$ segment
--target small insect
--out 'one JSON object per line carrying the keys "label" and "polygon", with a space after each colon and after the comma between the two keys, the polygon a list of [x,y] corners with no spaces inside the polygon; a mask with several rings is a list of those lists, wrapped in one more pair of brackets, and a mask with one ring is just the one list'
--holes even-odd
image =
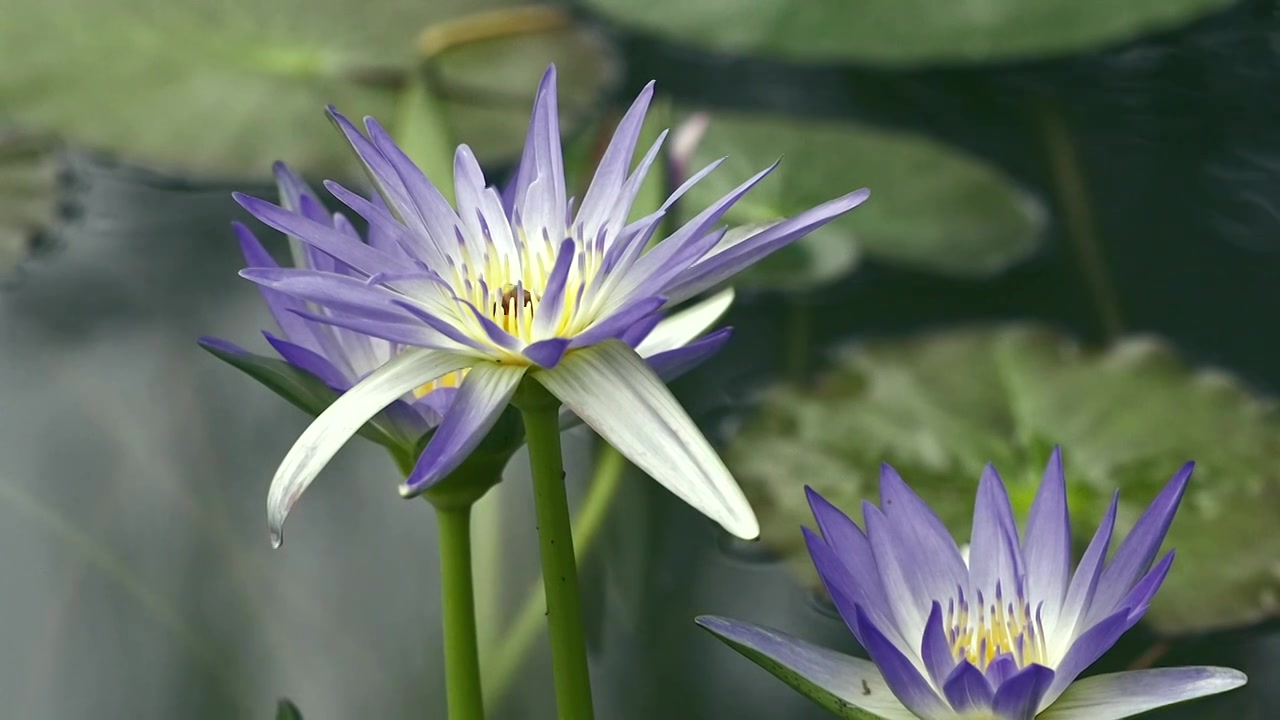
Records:
{"label": "small insect", "polygon": [[866,696],[871,694],[871,689],[866,678],[861,680],[862,691],[862,695]]}

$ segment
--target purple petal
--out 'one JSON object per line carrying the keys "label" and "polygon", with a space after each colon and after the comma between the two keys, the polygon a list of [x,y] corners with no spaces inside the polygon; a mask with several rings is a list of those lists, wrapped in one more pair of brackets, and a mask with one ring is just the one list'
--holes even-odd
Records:
{"label": "purple petal", "polygon": [[419,459],[406,483],[400,487],[401,496],[408,497],[418,495],[444,478],[459,466],[484,438],[508,404],[527,367],[481,362],[473,366],[463,381],[449,409]]}
{"label": "purple petal", "polygon": [[[920,656],[934,683],[939,686],[943,685],[956,667],[957,663],[952,651],[943,622],[941,604],[935,600],[927,621],[921,643]],[[948,692],[947,699],[956,707],[955,702]],[[990,687],[987,687],[987,698],[989,702],[991,692]],[[988,684],[983,679],[983,685]]]}
{"label": "purple petal", "polygon": [[1179,470],[1138,520],[1104,570],[1089,612],[1087,622],[1108,614],[1115,610],[1137,581],[1148,571],[1164,539],[1183,496],[1195,464],[1189,462]]}
{"label": "purple petal", "polygon": [[442,350],[455,351],[459,349],[458,345],[430,327],[414,324],[408,324],[397,322],[386,322],[367,318],[347,316],[337,314],[323,315],[307,311],[296,311],[297,315],[310,321],[345,329],[404,345]]}
{"label": "purple petal", "polygon": [[[445,257],[436,246],[411,230],[392,216],[385,202],[369,200],[334,181],[325,180],[325,187],[331,194],[357,214],[367,221],[370,231],[370,245],[386,252],[389,257],[419,258],[431,267],[442,267],[445,263]],[[388,239],[395,247],[393,253],[387,246]],[[375,234],[380,238],[376,246],[373,241]]]}
{"label": "purple petal", "polygon": [[[279,161],[273,164],[273,172],[279,192],[282,206],[292,211],[302,213],[309,219],[322,224],[330,223],[330,218],[324,210],[319,198],[309,185],[296,174],[284,163]],[[310,198],[310,202],[303,203],[303,198]]]}
{"label": "purple petal", "polygon": [[530,187],[540,176],[549,178],[551,184],[543,190],[550,193],[549,204],[562,208],[566,206],[566,193],[564,185],[563,157],[558,119],[557,86],[557,74],[555,66],[551,65],[546,70],[541,80],[535,99],[524,150],[514,178],[504,192],[503,203],[510,213],[525,207]]}
{"label": "purple petal", "polygon": [[605,273],[626,273],[644,251],[666,215],[665,211],[660,210],[644,217],[626,226],[606,251],[602,267]]}
{"label": "purple petal", "polygon": [[1128,608],[1123,608],[1090,628],[1078,637],[1060,661],[1055,666],[1055,677],[1041,705],[1049,705],[1061,694],[1070,683],[1114,645],[1121,635],[1131,627],[1128,621],[1129,612]]}
{"label": "purple petal", "polygon": [[992,702],[992,708],[996,717],[1002,720],[1030,720],[1034,719],[1045,695],[1055,677],[1055,672],[1047,667],[1032,664],[1003,683],[998,689]]}
{"label": "purple petal", "polygon": [[[407,311],[440,335],[461,345],[476,350],[486,350],[485,346],[461,331],[447,320],[440,318],[424,309],[403,301],[396,301]],[[472,306],[472,312],[477,312]]]}
{"label": "purple petal", "polygon": [[382,287],[369,285],[363,281],[343,275],[310,270],[278,268],[250,268],[240,271],[241,276],[263,286],[333,310],[383,322],[412,322],[412,318],[402,307],[396,294]]}
{"label": "purple petal", "polygon": [[639,321],[622,333],[618,338],[633,348],[636,348],[653,330],[657,325],[665,319],[663,315],[655,313]]}
{"label": "purple petal", "polygon": [[612,215],[631,165],[646,113],[654,92],[654,83],[650,82],[644,87],[620,122],[598,165],[595,173],[581,204],[577,218],[578,222],[583,224],[586,237],[594,237],[598,230]]}
{"label": "purple petal", "polygon": [[268,332],[262,334],[286,362],[318,378],[335,391],[342,392],[351,387],[358,379],[345,377],[330,361],[312,350],[279,338]]}
{"label": "purple petal", "polygon": [[265,224],[281,232],[295,237],[358,270],[368,275],[380,273],[399,273],[416,269],[412,265],[373,248],[364,243],[354,241],[329,225],[323,225],[263,200],[234,192],[233,197],[239,204]]}
{"label": "purple petal", "polygon": [[995,589],[1000,588],[1006,597],[1013,598],[1019,589],[1022,572],[1022,560],[1018,543],[1018,533],[1008,496],[1003,483],[994,466],[988,463],[982,473],[976,499],[972,529],[969,568],[974,588],[993,597]]}
{"label": "purple petal", "polygon": [[850,518],[815,491],[806,486],[805,491],[812,512],[824,539],[835,555],[847,568],[859,587],[862,597],[857,598],[857,602],[868,610],[878,624],[884,625],[877,612],[886,619],[891,616],[871,545],[865,533]]}
{"label": "purple petal", "polygon": [[453,241],[455,227],[459,226],[460,218],[436,187],[394,141],[382,126],[373,118],[365,117],[365,126],[374,145],[385,159],[388,165],[403,184],[406,200],[416,208],[426,235],[434,244],[436,248],[442,248]]}
{"label": "purple petal", "polygon": [[878,579],[867,582],[867,574],[852,569],[847,559],[842,557],[826,542],[807,528],[802,528],[802,533],[816,570],[842,617],[856,638],[862,641],[857,622],[857,608],[861,608],[888,639],[904,653],[916,654],[916,647],[902,637],[889,610],[875,589]]}
{"label": "purple petal", "polygon": [[560,243],[553,266],[548,276],[547,282],[533,320],[533,331],[535,338],[552,334],[561,320],[565,305],[565,287],[575,255],[575,242],[567,237]]}
{"label": "purple petal", "polygon": [[1017,663],[1011,653],[1003,653],[993,658],[988,665],[985,673],[989,681],[993,687],[998,688],[1007,680],[1017,673],[1019,670]]}
{"label": "purple petal", "polygon": [[1070,583],[1058,622],[1051,628],[1046,627],[1048,638],[1055,642],[1049,653],[1055,657],[1066,649],[1057,645],[1074,639],[1077,627],[1082,633],[1085,616],[1093,599],[1102,572],[1112,536],[1118,507],[1118,490],[1113,495],[1111,502],[1080,562]]}
{"label": "purple petal", "polygon": [[[738,186],[687,222],[679,229],[638,259],[628,274],[628,282],[619,292],[625,295],[638,294],[652,287],[670,285],[674,277],[676,282],[692,269],[691,265],[715,246],[705,241],[712,229],[721,219],[742,197],[776,168],[778,164],[774,163]],[[688,292],[682,298],[692,297],[698,292]]]}
{"label": "purple petal", "polygon": [[1129,622],[1131,626],[1139,621],[1168,574],[1175,556],[1174,551],[1170,551],[1137,583],[1121,604],[1125,607],[1130,608]]}
{"label": "purple petal", "polygon": [[946,679],[942,686],[946,698],[954,710],[959,713],[980,713],[992,707],[994,693],[983,672],[966,660],[961,660]]}
{"label": "purple petal", "polygon": [[201,336],[197,339],[197,343],[203,347],[220,352],[243,357],[250,357],[256,355],[229,341],[211,336]]}
{"label": "purple petal", "polygon": [[515,352],[521,348],[521,341],[511,333],[504,329],[472,303],[462,298],[457,298],[458,302],[464,307],[469,310],[485,332],[488,338],[497,346],[508,351]]}
{"label": "purple petal", "polygon": [[[696,619],[697,624],[728,643],[800,692],[823,705],[850,708],[867,712],[869,716],[889,720],[913,720],[916,716],[906,710],[888,688],[880,671],[869,661],[844,655],[772,629],[720,617],[702,616]],[[834,701],[822,702],[814,693],[815,688],[834,696]],[[779,668],[775,670],[750,654],[759,654]]]}
{"label": "purple petal", "polygon": [[732,336],[732,328],[725,327],[708,334],[704,337],[679,348],[657,353],[643,359],[663,381],[672,381],[695,368],[720,351]]}
{"label": "purple petal", "polygon": [[571,347],[576,348],[585,347],[618,337],[629,327],[661,309],[667,303],[664,297],[650,297],[634,301],[629,305],[596,322],[586,330],[573,338]]}
{"label": "purple petal", "polygon": [[1027,569],[1028,599],[1034,606],[1043,601],[1042,617],[1046,627],[1055,627],[1064,601],[1071,574],[1071,536],[1064,475],[1060,447],[1055,447],[1047,464],[1041,484],[1031,508],[1027,524],[1023,554]]}
{"label": "purple petal", "polygon": [[[855,579],[843,562],[823,539],[806,527],[802,527],[801,531],[816,571],[839,613],[854,636],[861,644],[862,638],[857,623],[857,608],[865,598],[865,589]],[[876,615],[873,620],[880,622],[888,629],[893,629],[892,620]],[[894,640],[898,641],[896,630],[893,630]]]}
{"label": "purple petal", "polygon": [[1183,667],[1134,671],[1094,676],[1075,682],[1040,716],[1041,720],[1120,720],[1160,707],[1227,691],[1244,685],[1247,680],[1244,674],[1234,669],[1211,667]]}
{"label": "purple petal", "polygon": [[348,140],[362,164],[371,183],[386,202],[388,207],[396,218],[416,231],[425,235],[429,233],[417,205],[410,196],[396,168],[378,147],[351,122],[330,105],[328,112],[330,118]]}
{"label": "purple petal", "polygon": [[883,512],[868,513],[864,505],[867,532],[884,585],[886,598],[897,614],[904,635],[917,638],[923,629],[931,601],[954,597],[958,588],[968,587],[969,573],[949,532],[924,501],[912,492],[893,468],[884,463],[882,467],[880,490]]}
{"label": "purple petal", "polygon": [[682,301],[722,282],[770,254],[831,221],[858,206],[869,197],[869,191],[863,189],[828,202],[768,228],[736,245],[704,258],[675,277],[666,290],[674,298]]}
{"label": "purple petal", "polygon": [[451,406],[456,396],[458,388],[454,387],[439,387],[432,390],[414,403],[414,407],[421,413],[431,426],[435,426],[439,424]]}
{"label": "purple petal", "polygon": [[[259,291],[277,324],[286,336],[295,343],[314,351],[320,351],[320,346],[310,325],[293,313],[294,309],[305,309],[305,303],[287,294],[259,285]],[[239,222],[233,222],[232,227],[239,241],[247,266],[251,268],[274,269],[280,268],[277,263],[248,228]]]}
{"label": "purple petal", "polygon": [[935,692],[930,684],[919,672],[913,663],[891,642],[859,606],[856,617],[862,644],[883,675],[886,683],[901,703],[922,718],[940,718],[952,715],[947,705]]}
{"label": "purple petal", "polygon": [[532,343],[524,348],[523,355],[540,367],[547,369],[554,368],[564,356],[570,345],[570,340],[563,338],[553,338]]}

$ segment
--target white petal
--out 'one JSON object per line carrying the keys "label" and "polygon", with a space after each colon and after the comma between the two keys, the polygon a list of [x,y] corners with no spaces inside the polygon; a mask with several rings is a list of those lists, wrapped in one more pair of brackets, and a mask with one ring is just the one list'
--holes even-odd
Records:
{"label": "white petal", "polygon": [[278,547],[282,541],[282,525],[291,508],[331,458],[367,421],[395,400],[414,388],[447,373],[472,365],[477,359],[466,355],[427,349],[409,349],[389,361],[346,392],[316,418],[297,440],[278,468],[270,487],[268,497],[268,522],[273,545]]}
{"label": "white petal", "polygon": [[612,340],[569,353],[553,370],[537,371],[535,377],[586,423],[629,460],[676,495],[741,539],[753,539],[759,536],[758,520],[735,480],[695,424],[660,379],[633,350],[620,341]]}
{"label": "white petal", "polygon": [[869,717],[865,714],[885,720],[916,720],[916,716],[904,707],[891,692],[875,664],[868,660],[849,656],[810,643],[782,632],[744,622],[709,616],[696,618],[697,623],[801,693],[828,709],[840,708],[852,714],[841,713],[841,717]]}
{"label": "white petal", "polygon": [[1244,674],[1234,669],[1214,667],[1183,667],[1132,671],[1090,677],[1075,682],[1047,709],[1037,716],[1038,720],[1117,720],[1139,714],[1155,708],[1227,691],[1243,685],[1248,680]]}
{"label": "white petal", "polygon": [[730,306],[734,298],[733,288],[727,288],[709,298],[673,314],[661,321],[645,339],[637,345],[636,351],[639,355],[646,358],[658,353],[682,347],[700,336],[721,318]]}

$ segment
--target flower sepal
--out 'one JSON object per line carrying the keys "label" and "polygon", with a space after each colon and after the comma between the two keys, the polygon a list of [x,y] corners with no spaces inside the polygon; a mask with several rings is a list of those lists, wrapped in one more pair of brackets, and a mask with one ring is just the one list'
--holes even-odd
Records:
{"label": "flower sepal", "polygon": [[870,661],[852,657],[808,643],[785,633],[761,626],[714,616],[701,616],[696,619],[697,624],[736,651],[837,717],[849,720],[908,720],[914,718],[894,698],[878,669]]}
{"label": "flower sepal", "polygon": [[[199,339],[198,344],[215,357],[249,376],[276,394],[313,417],[318,416],[341,395],[319,378],[283,360],[257,355],[228,342],[214,338],[204,337]],[[424,424],[405,413],[397,412],[393,405],[374,416],[359,429],[359,435],[388,449],[399,462],[402,456],[417,457],[417,452],[429,437]]]}
{"label": "flower sepal", "polygon": [[[481,442],[458,467],[441,480],[421,494],[438,509],[462,508],[471,506],[502,480],[504,470],[514,453],[524,444],[524,431],[519,412],[512,406],[508,406]],[[416,451],[409,460],[407,470],[411,470],[414,462],[422,453],[433,435],[433,431],[423,436],[418,442]]]}

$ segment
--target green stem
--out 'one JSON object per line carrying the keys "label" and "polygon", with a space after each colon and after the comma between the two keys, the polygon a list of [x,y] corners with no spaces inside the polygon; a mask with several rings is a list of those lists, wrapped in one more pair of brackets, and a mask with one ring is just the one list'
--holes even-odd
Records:
{"label": "green stem", "polygon": [[[486,702],[491,705],[501,702],[524,662],[541,629],[546,607],[543,582],[540,578],[529,591],[513,625],[495,656],[493,671],[485,675]],[[624,457],[610,445],[602,445],[596,463],[595,474],[588,491],[573,521],[576,558],[579,567],[592,547],[617,495],[627,463]]]}
{"label": "green stem", "polygon": [[1068,129],[1056,105],[1052,101],[1044,100],[1040,109],[1041,125],[1057,195],[1065,217],[1068,235],[1074,247],[1076,258],[1085,277],[1091,299],[1107,340],[1114,340],[1123,332],[1123,323],[1119,300],[1109,278],[1096,229],[1086,185]]}
{"label": "green stem", "polygon": [[556,700],[559,720],[591,720],[593,715],[580,596],[561,452],[558,401],[535,380],[529,377],[518,390],[514,402],[522,412],[531,467],[553,668]]}
{"label": "green stem", "polygon": [[471,505],[437,508],[442,596],[442,612],[448,716],[449,720],[480,720],[484,718],[471,565]]}

